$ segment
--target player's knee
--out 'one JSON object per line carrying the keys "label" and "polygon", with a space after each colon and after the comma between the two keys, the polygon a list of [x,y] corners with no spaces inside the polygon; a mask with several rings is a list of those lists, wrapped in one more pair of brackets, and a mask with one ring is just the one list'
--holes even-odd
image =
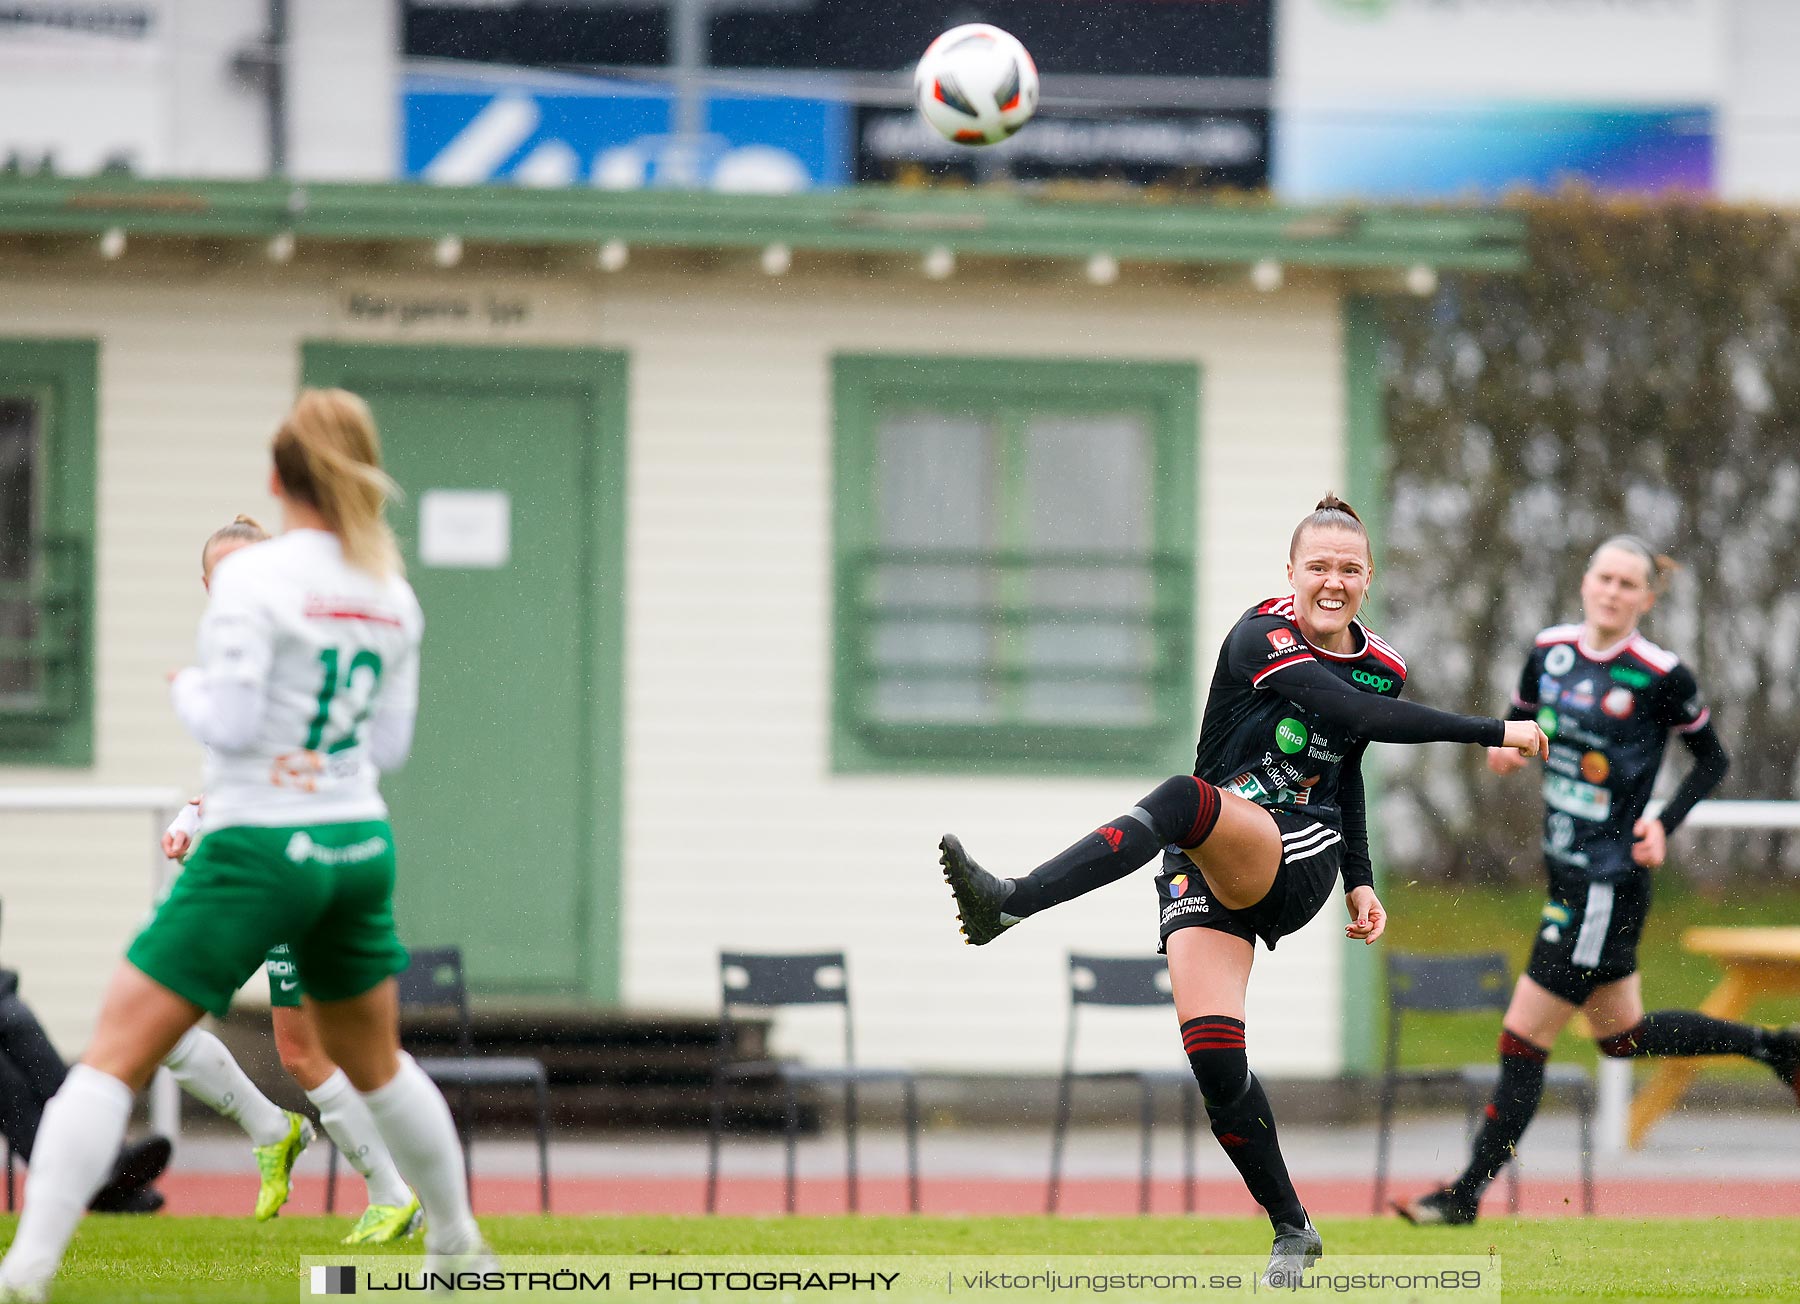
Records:
{"label": "player's knee", "polygon": [[1222,801],[1220,789],[1194,775],[1179,775],[1167,779],[1141,801],[1137,809],[1149,815],[1152,830],[1164,843],[1190,848],[1200,845],[1210,834],[1218,819]]}
{"label": "player's knee", "polygon": [[1602,1038],[1596,1038],[1596,1044],[1601,1054],[1609,1058],[1623,1059],[1636,1057],[1639,1053],[1640,1035],[1642,1023],[1630,1029]]}
{"label": "player's knee", "polygon": [[1503,1026],[1498,1040],[1497,1049],[1502,1060],[1509,1059],[1540,1065],[1547,1061],[1550,1053],[1547,1049]]}
{"label": "player's knee", "polygon": [[1184,1047],[1203,1098],[1210,1107],[1227,1105],[1242,1096],[1248,1077],[1243,1021],[1229,1016],[1203,1016],[1181,1024]]}

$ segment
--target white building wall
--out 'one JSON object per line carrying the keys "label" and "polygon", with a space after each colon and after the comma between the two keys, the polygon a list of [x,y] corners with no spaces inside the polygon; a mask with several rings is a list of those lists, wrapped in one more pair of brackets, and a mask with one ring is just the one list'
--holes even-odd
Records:
{"label": "white building wall", "polygon": [[1745,202],[1791,204],[1800,197],[1800,80],[1794,76],[1795,51],[1800,50],[1800,7],[1791,0],[1737,0],[1729,9],[1729,76],[1721,92],[1718,168],[1719,193],[1726,198]]}
{"label": "white building wall", "polygon": [[[1201,365],[1203,452],[1198,495],[1202,586],[1197,664],[1202,696],[1220,639],[1249,603],[1282,590],[1287,532],[1325,488],[1343,485],[1343,397],[1336,299],[1323,295],[1246,296],[882,283],[879,312],[848,310],[842,290],[799,280],[694,296],[628,281],[606,306],[607,341],[632,349],[632,495],[629,531],[626,999],[632,1004],[704,1007],[715,1002],[717,949],[847,949],[865,1054],[946,1069],[1047,1070],[1060,1061],[1067,951],[1152,955],[1157,941],[1147,873],[1021,927],[984,951],[962,946],[936,862],[936,840],[948,829],[997,872],[1021,872],[1130,805],[1164,774],[1077,779],[838,775],[830,773],[830,360],[833,352],[958,350],[957,320],[992,321],[1003,295],[1007,354],[1189,360]],[[1256,975],[1250,1024],[1257,1063],[1274,1072],[1332,1073],[1340,1063],[1336,1025],[1341,935],[1329,913]],[[1174,1023],[1164,1011],[1111,1049],[1144,1062],[1168,1060]],[[681,835],[703,809],[705,834]],[[1256,1035],[1280,1026],[1281,1046]]]}
{"label": "white building wall", "polygon": [[[105,0],[63,0],[0,30],[0,161],[11,158],[30,171],[46,166],[63,175],[84,175],[114,165],[144,176],[258,178],[270,173],[269,99],[265,90],[239,70],[237,57],[260,46],[269,28],[269,0],[140,0],[125,6]],[[399,0],[286,0],[285,73],[287,174],[297,179],[390,180],[399,173]]]}
{"label": "white building wall", "polygon": [[287,97],[289,175],[300,180],[383,181],[400,176],[399,2],[395,0],[302,0],[288,5]]}
{"label": "white building wall", "polygon": [[[1202,453],[1196,495],[1202,551],[1196,668],[1202,693],[1220,638],[1244,606],[1280,590],[1288,529],[1324,489],[1344,484],[1342,363],[1336,296],[1297,288],[1273,295],[1051,286],[628,273],[609,280],[484,281],[475,273],[412,277],[407,285],[528,297],[535,309],[524,327],[457,340],[607,345],[630,354],[623,998],[634,1008],[714,1010],[718,949],[848,948],[864,1058],[1010,1073],[1049,1069],[1060,1052],[1067,950],[1152,954],[1156,939],[1147,873],[1022,927],[985,951],[961,946],[935,861],[937,837],[952,829],[995,868],[1019,872],[1129,805],[1162,774],[1075,779],[836,775],[830,771],[831,357],[837,351],[937,352],[991,331],[997,297],[1006,303],[1006,354],[1192,360],[1201,368]],[[293,267],[164,279],[124,263],[77,278],[7,272],[0,337],[100,337],[97,758],[92,772],[4,771],[6,783],[194,784],[198,759],[167,708],[163,677],[191,656],[200,538],[239,511],[267,514],[265,441],[298,384],[300,343],[308,339],[389,337],[341,317],[344,280]],[[85,1043],[103,983],[148,901],[148,819],[76,820],[0,815],[12,852],[0,861],[6,958],[66,1051]],[[1250,1008],[1252,1055],[1266,1072],[1326,1075],[1338,1068],[1341,935],[1334,907],[1257,969]],[[1098,1051],[1121,1061],[1168,1062],[1174,1021],[1157,1011]],[[791,1045],[813,1050],[813,1035],[799,1021],[782,1028]]]}

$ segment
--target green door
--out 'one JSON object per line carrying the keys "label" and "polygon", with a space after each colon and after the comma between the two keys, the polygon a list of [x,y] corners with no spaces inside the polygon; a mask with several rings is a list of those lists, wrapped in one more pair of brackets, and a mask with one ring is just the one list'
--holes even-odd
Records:
{"label": "green door", "polygon": [[381,785],[391,806],[401,864],[396,906],[402,939],[412,945],[460,944],[474,983],[484,990],[617,997],[621,615],[625,366],[620,355],[581,350],[319,345],[304,350],[305,384],[353,389],[369,402],[380,427],[387,466],[404,493],[391,515],[426,619],[419,721],[410,762]]}

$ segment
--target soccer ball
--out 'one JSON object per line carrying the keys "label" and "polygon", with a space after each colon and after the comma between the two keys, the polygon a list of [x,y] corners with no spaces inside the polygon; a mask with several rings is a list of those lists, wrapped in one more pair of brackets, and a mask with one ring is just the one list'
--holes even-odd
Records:
{"label": "soccer ball", "polygon": [[936,38],[921,57],[915,72],[915,97],[921,114],[936,131],[953,142],[971,146],[991,145],[1012,136],[1031,119],[1038,104],[1039,76],[1030,55],[1017,39],[995,26],[977,23],[954,27]]}

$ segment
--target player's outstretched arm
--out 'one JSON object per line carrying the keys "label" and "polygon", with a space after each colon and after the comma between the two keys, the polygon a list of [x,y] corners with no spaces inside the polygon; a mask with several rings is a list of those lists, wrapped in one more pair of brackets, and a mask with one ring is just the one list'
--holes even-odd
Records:
{"label": "player's outstretched arm", "polygon": [[1516,747],[1509,725],[1491,717],[1467,716],[1358,690],[1314,660],[1308,659],[1285,666],[1264,679],[1262,684],[1329,723],[1346,729],[1370,741],[1396,743],[1451,742]]}

